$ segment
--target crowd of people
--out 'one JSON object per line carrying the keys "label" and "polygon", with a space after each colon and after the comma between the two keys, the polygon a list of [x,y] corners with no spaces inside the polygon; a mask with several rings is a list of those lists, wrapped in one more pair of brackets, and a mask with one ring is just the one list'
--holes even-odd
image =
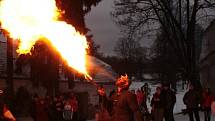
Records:
{"label": "crowd of people", "polygon": [[[116,81],[116,89],[111,92],[109,96],[106,95],[103,85],[98,88],[99,100],[99,105],[95,107],[97,109],[95,117],[96,121],[163,121],[165,118],[165,121],[175,121],[173,111],[176,101],[176,93],[170,87],[170,83],[165,83],[160,86],[156,87],[155,93],[151,96],[151,90],[146,82],[141,88],[136,91],[129,91],[129,87],[131,83],[127,76],[123,76]],[[74,93],[71,92],[53,97],[47,96],[44,99],[35,94],[32,96],[30,110],[30,114],[33,120],[34,121],[79,121],[78,110],[79,110],[77,97]],[[211,116],[212,112],[215,116],[215,99],[210,91],[209,87],[202,90],[198,89],[197,90],[194,86],[190,84],[189,89],[185,94],[183,98],[183,101],[187,108],[183,110],[183,114],[188,114],[190,121],[200,121],[199,111],[204,111],[204,121],[211,121]],[[16,119],[11,112],[7,107],[0,98],[0,116],[0,121],[16,121]],[[0,89],[0,97],[1,99],[3,93]],[[151,108],[147,107],[151,105]]]}
{"label": "crowd of people", "polygon": [[157,87],[156,90],[155,94],[154,92],[152,99],[150,101],[151,111],[148,110],[147,104],[146,104],[148,99],[150,99],[149,92],[149,88],[147,89],[145,85],[139,90],[137,90],[136,94],[139,107],[140,107],[141,112],[143,116],[143,120],[146,121],[150,120],[157,121],[163,121],[164,118],[165,120],[166,121],[174,121],[173,111],[175,103],[176,103],[176,99],[175,92],[171,90],[169,84],[165,84],[161,87]]}
{"label": "crowd of people", "polygon": [[[96,116],[96,121],[112,121],[111,118],[116,118],[113,116],[115,112],[116,113],[118,117],[120,115],[124,115],[122,119],[122,121],[127,121],[126,118],[128,119],[129,112],[132,114],[134,119],[128,120],[128,121],[134,121],[135,118],[139,118],[135,116],[135,110],[138,110],[134,108],[136,103],[128,104],[131,103],[131,96],[129,99],[125,99],[132,95],[130,95],[131,92],[134,96],[135,95],[138,108],[139,111],[141,115],[141,119],[138,121],[175,121],[173,112],[176,101],[176,92],[171,89],[169,83],[165,83],[161,86],[157,86],[155,93],[153,94],[151,100],[150,98],[150,94],[151,92],[149,87],[147,83],[145,83],[142,87],[135,92],[134,90],[128,91],[126,90],[127,95],[122,92],[114,91],[107,97],[104,92],[104,88],[100,89],[100,94],[102,99],[103,100],[99,103],[102,104],[99,109],[100,109]],[[201,110],[204,114],[204,121],[211,121],[211,109],[213,109],[215,109],[215,101],[213,96],[211,93],[209,88],[201,89],[203,90],[195,89],[194,86],[190,83],[189,88],[189,89],[185,94],[183,98],[183,101],[186,106],[186,109],[182,110],[182,113],[188,115],[190,121],[194,121],[194,117],[195,117],[195,121],[200,121],[199,112]],[[147,107],[147,103],[149,103],[151,107],[151,108]],[[114,95],[117,95],[117,98],[114,98]],[[107,102],[111,102],[108,106]],[[121,108],[120,110],[117,108]],[[215,110],[214,110],[214,114],[215,114]],[[120,112],[119,114],[118,116],[118,112]],[[132,101],[135,102],[135,100]],[[112,107],[111,109],[109,108]]]}
{"label": "crowd of people", "polygon": [[[166,121],[174,121],[173,111],[175,103],[176,103],[176,95],[174,91],[169,88],[171,87],[167,84],[165,84],[160,87],[159,85],[156,89],[156,92],[154,93],[150,103],[151,105],[151,115],[152,119],[147,119],[147,116],[149,116],[149,112],[146,104],[148,96],[146,92],[142,87],[141,90],[137,90],[136,94],[138,103],[143,115],[145,121],[149,120],[158,121],[163,121],[164,118],[165,120]],[[183,98],[183,101],[186,106],[186,108],[183,113],[188,114],[189,118],[190,121],[194,121],[194,116],[196,121],[200,121],[199,112],[201,110],[204,114],[204,121],[210,121],[211,119],[211,114],[212,104],[214,100],[214,98],[212,94],[211,93],[209,88],[206,88],[201,91],[198,90],[194,88],[194,86],[190,84],[189,89],[185,94]]]}
{"label": "crowd of people", "polygon": [[[76,95],[72,92],[63,93],[54,97],[48,96],[42,97],[37,94],[35,94],[32,96],[30,96],[30,100],[29,101],[28,96],[25,92],[23,88],[20,88],[20,89],[15,97],[18,99],[13,101],[15,102],[13,106],[14,107],[12,107],[7,104],[7,100],[6,95],[3,90],[0,90],[0,121],[16,121],[15,117],[19,117],[21,113],[25,109],[24,118],[27,114],[28,117],[30,115],[33,121],[79,121],[79,117],[78,110],[79,110],[78,101]],[[17,101],[21,99],[22,97],[21,101]],[[23,103],[19,103],[22,102],[23,100]],[[23,115],[22,113],[21,118]],[[24,107],[29,107],[27,108]],[[21,110],[19,109],[22,108]]]}
{"label": "crowd of people", "polygon": [[211,93],[209,88],[206,88],[202,91],[198,91],[200,90],[195,89],[193,85],[190,85],[189,89],[185,94],[183,98],[183,101],[187,108],[186,111],[186,113],[188,113],[190,121],[194,121],[194,116],[196,121],[200,121],[199,110],[200,112],[200,110],[204,112],[204,121],[210,121],[211,119],[211,109],[214,110],[214,108],[212,108],[212,104],[214,100],[214,98],[212,94]]}
{"label": "crowd of people", "polygon": [[78,115],[77,113],[78,109],[78,102],[76,97],[74,93],[69,93],[67,94],[55,96],[54,98],[49,97],[51,96],[47,96],[44,98],[40,98],[36,93],[33,97],[31,107],[31,117],[32,117],[34,121],[77,121]]}

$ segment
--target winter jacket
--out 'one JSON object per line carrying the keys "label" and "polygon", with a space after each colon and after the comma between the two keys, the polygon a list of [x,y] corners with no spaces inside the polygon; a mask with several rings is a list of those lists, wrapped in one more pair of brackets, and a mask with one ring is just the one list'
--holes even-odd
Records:
{"label": "winter jacket", "polygon": [[174,92],[170,89],[166,90],[163,90],[162,93],[164,100],[164,107],[165,109],[169,109],[173,108],[176,102],[176,99],[175,92]]}
{"label": "winter jacket", "polygon": [[201,103],[201,94],[197,91],[193,89],[194,90],[188,90],[190,91],[186,92],[183,98],[183,101],[185,105],[186,105],[188,109],[198,108],[200,103]]}
{"label": "winter jacket", "polygon": [[110,98],[108,99],[109,103],[111,103],[113,104],[111,109],[112,109],[110,113],[111,117],[111,121],[133,121],[135,117],[136,121],[142,121],[141,113],[140,112],[137,101],[136,95],[126,90],[122,91],[124,92],[119,93],[121,94],[116,93]]}
{"label": "winter jacket", "polygon": [[70,100],[70,104],[72,108],[73,113],[74,112],[77,112],[78,108],[78,102],[76,98],[74,98]]}
{"label": "winter jacket", "polygon": [[47,112],[45,103],[40,103],[39,101],[36,105],[36,121],[48,121],[48,112]]}
{"label": "winter jacket", "polygon": [[162,108],[163,110],[164,106],[164,98],[162,94],[158,95],[156,92],[153,96],[152,100],[151,101],[151,105],[153,109],[156,108]]}
{"label": "winter jacket", "polygon": [[141,105],[145,100],[145,96],[143,92],[137,92],[136,96],[137,96],[138,105]]}
{"label": "winter jacket", "polygon": [[210,108],[213,101],[213,96],[208,94],[203,94],[202,107],[205,108]]}

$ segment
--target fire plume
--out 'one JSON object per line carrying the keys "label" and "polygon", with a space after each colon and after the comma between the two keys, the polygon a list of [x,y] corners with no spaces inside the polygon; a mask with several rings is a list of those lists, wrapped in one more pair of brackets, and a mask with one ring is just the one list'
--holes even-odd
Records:
{"label": "fire plume", "polygon": [[63,21],[58,20],[59,16],[60,16],[60,12],[56,5],[56,0],[1,0],[0,5],[0,19],[2,28],[9,32],[11,38],[16,39],[20,41],[17,51],[20,54],[25,54],[29,53],[35,43],[40,39],[45,38],[44,40],[48,40],[52,47],[60,54],[62,58],[69,66],[82,73],[88,77],[90,77],[87,72],[86,67],[86,50],[88,46],[85,36],[76,31],[74,27],[70,25]]}

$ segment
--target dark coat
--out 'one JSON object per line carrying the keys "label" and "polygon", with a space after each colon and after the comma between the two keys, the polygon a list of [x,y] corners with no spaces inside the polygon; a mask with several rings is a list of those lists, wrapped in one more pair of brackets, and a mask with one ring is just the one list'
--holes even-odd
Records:
{"label": "dark coat", "polygon": [[169,109],[173,109],[176,102],[176,97],[175,92],[174,92],[170,89],[166,89],[168,90],[163,90],[162,93],[164,100],[164,108],[168,110]]}
{"label": "dark coat", "polygon": [[193,89],[191,90],[190,90],[187,92],[185,94],[183,98],[183,101],[185,105],[186,105],[188,109],[198,108],[200,103],[201,103],[201,94],[197,91]]}
{"label": "dark coat", "polygon": [[153,96],[152,101],[151,99],[151,104],[152,108],[157,108],[164,109],[164,97],[161,93],[159,96],[156,92]]}
{"label": "dark coat", "polygon": [[112,109],[110,112],[111,118],[112,121],[133,121],[135,117],[136,121],[142,121],[141,115],[140,112],[137,101],[136,95],[132,93],[129,91],[125,90],[119,94],[115,93],[109,100],[109,103],[112,103],[113,108],[112,106],[111,110]]}

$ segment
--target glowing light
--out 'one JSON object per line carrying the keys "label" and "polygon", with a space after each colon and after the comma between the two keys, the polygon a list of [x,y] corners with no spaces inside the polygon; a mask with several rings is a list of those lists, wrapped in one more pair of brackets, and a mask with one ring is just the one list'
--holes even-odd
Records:
{"label": "glowing light", "polygon": [[60,54],[63,60],[65,60],[69,66],[84,74],[88,77],[90,77],[87,72],[86,67],[86,50],[88,47],[86,37],[77,32],[73,26],[66,23],[67,22],[57,20],[60,14],[59,10],[56,6],[55,0],[1,0],[0,5],[0,15],[1,27],[9,32],[11,38],[21,40],[17,51],[20,54],[25,54],[30,53],[30,51],[33,46],[39,39],[46,38],[49,42]]}
{"label": "glowing light", "polygon": [[129,79],[127,75],[127,74],[124,76],[121,75],[121,77],[117,79],[116,84],[116,85],[121,87],[124,86],[129,86]]}

